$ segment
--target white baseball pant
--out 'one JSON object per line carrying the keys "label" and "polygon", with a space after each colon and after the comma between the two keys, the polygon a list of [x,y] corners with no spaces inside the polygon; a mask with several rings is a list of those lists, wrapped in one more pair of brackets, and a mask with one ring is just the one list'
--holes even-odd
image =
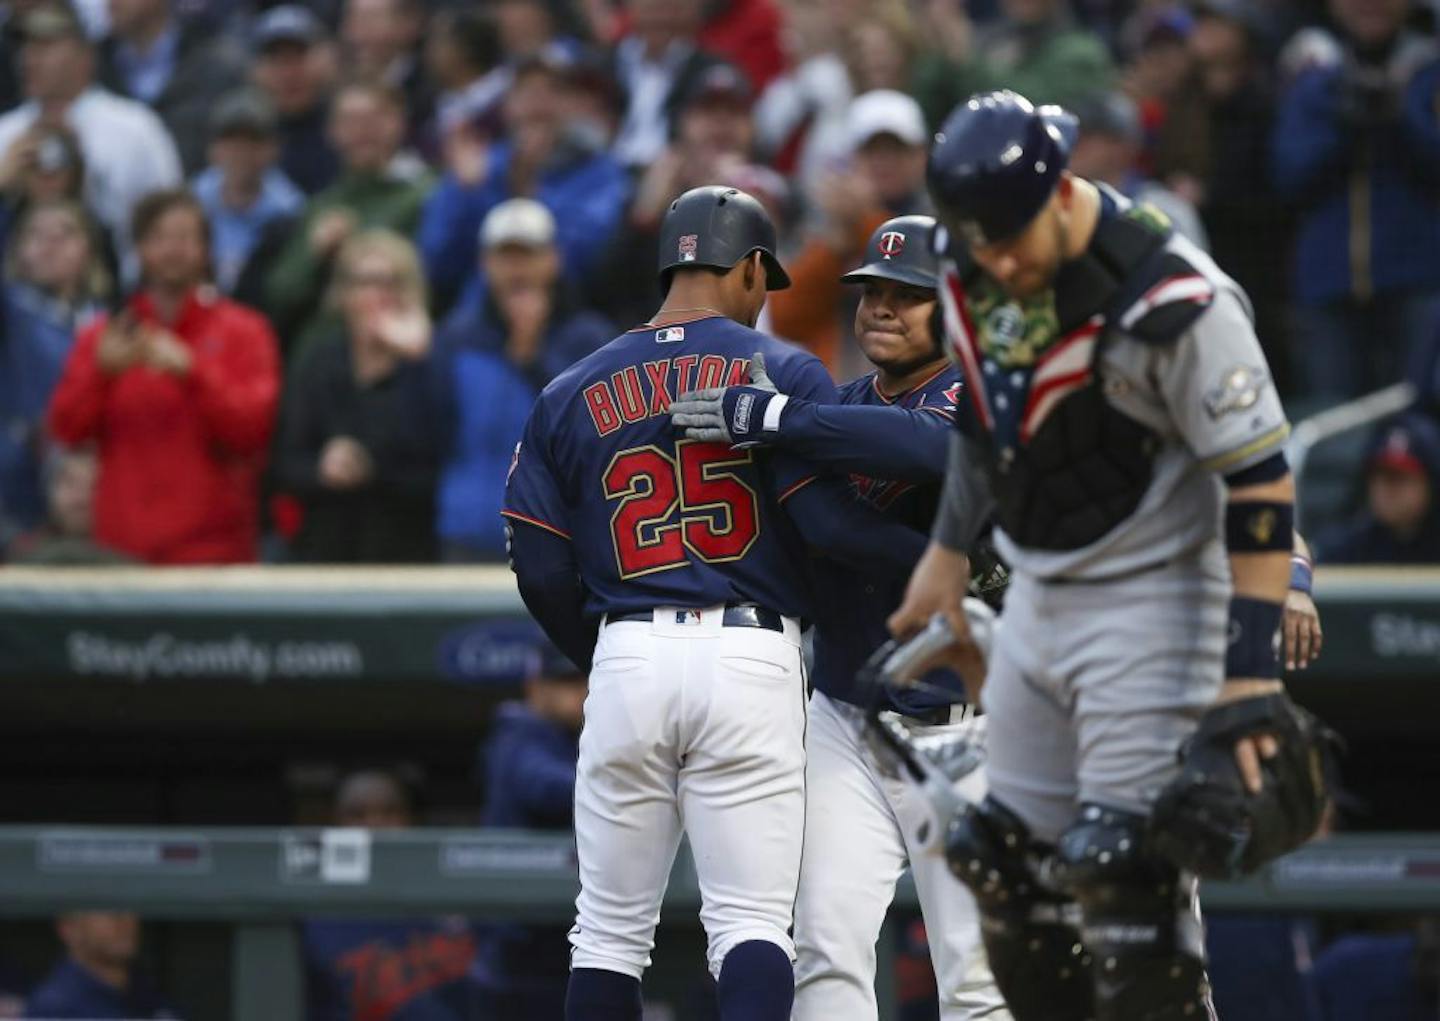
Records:
{"label": "white baseball pant", "polygon": [[[950,873],[941,851],[923,852],[913,847],[922,820],[931,817],[922,791],[899,777],[884,776],[862,735],[863,717],[858,709],[817,692],[812,696],[807,740],[805,837],[795,928],[797,959],[793,1021],[873,1021],[878,1017],[875,993],[876,943],[897,882],[909,860],[924,918],[936,976],[942,1021],[1009,1021],[1009,1014],[990,973],[980,936],[978,911],[970,892]],[[963,779],[959,789],[965,799],[977,803],[985,794],[983,770],[977,769]],[[973,726],[974,720],[925,729],[936,732]]]}
{"label": "white baseball pant", "polygon": [[575,803],[575,827],[581,884],[575,926],[571,929],[572,967],[608,970],[639,978],[650,961],[662,898],[683,830],[688,835],[698,875],[710,971],[717,977],[726,954],[742,941],[772,941],[795,959],[790,929],[799,870],[804,820],[805,685],[798,622],[786,617],[783,631],[722,626],[723,607],[701,610],[655,609],[652,621],[626,621],[602,625],[596,647],[579,746]]}

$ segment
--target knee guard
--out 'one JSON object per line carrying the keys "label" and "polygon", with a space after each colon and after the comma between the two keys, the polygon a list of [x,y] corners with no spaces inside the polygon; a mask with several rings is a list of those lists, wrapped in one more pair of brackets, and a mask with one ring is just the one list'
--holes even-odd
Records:
{"label": "knee guard", "polygon": [[1085,804],[1080,819],[1061,836],[1056,853],[1055,883],[1075,898],[1082,912],[1081,937],[1092,963],[1097,1021],[1189,1021],[1213,1017],[1204,959],[1203,931],[1198,908],[1195,879],[1146,851],[1143,839],[1147,824],[1143,816]]}
{"label": "knee guard", "polygon": [[968,806],[952,821],[947,835],[946,856],[951,871],[974,893],[980,913],[982,937],[992,973],[1015,1021],[1090,1021],[1094,1016],[1089,961],[1079,937],[1076,904],[1040,879],[1052,850],[1032,840],[1022,820],[988,795],[980,804]]}

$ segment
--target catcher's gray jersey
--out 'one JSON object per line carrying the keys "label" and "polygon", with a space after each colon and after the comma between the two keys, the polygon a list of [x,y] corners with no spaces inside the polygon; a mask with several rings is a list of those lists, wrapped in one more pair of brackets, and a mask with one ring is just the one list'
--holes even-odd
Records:
{"label": "catcher's gray jersey", "polygon": [[[997,528],[997,548],[1014,570],[1039,578],[1098,579],[1127,573],[1171,560],[1220,537],[1222,525],[1223,477],[1255,464],[1281,450],[1289,429],[1252,324],[1250,307],[1242,291],[1205,253],[1177,235],[1166,243],[1167,251],[1183,258],[1194,272],[1165,279],[1111,321],[1090,342],[1103,344],[1095,368],[1108,403],[1153,432],[1158,442],[1148,487],[1132,513],[1090,544],[1074,549],[1044,549],[1022,545]],[[967,548],[994,506],[976,442],[957,436],[936,536],[949,547]],[[1208,302],[1208,306],[1177,339],[1167,344],[1147,343],[1127,331],[1154,310],[1174,302]],[[1057,356],[1056,376],[1086,366],[1094,349],[1082,343]],[[951,327],[959,326],[953,299],[946,308]],[[1046,410],[1042,400],[1032,429],[1039,429]],[[988,363],[981,377],[996,369]]]}

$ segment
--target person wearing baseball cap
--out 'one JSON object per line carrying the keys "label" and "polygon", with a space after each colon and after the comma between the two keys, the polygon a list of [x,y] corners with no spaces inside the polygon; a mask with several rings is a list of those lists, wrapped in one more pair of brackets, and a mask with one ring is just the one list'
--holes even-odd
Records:
{"label": "person wearing baseball cap", "polygon": [[[687,134],[704,138],[712,134],[720,134],[721,138],[710,147],[722,152],[736,151],[748,153],[753,143],[753,128],[750,115],[755,98],[751,84],[740,69],[728,63],[717,63],[706,68],[695,76],[678,98],[671,124],[672,137]],[[688,118],[704,118],[705,126],[695,125],[687,131],[681,127],[681,120]]]}
{"label": "person wearing baseball cap", "polygon": [[[898,581],[863,575],[837,562],[817,561],[814,691],[810,701],[807,741],[806,822],[800,882],[795,905],[796,987],[793,1021],[876,1017],[874,944],[907,858],[915,871],[943,1013],[947,1017],[1005,1017],[1001,998],[986,967],[974,901],[952,883],[941,860],[918,847],[912,802],[892,796],[882,763],[862,738],[862,715],[875,699],[917,731],[948,729],[966,718],[962,682],[952,671],[929,674],[926,694],[876,692],[856,682],[873,650],[887,640],[886,618],[901,602],[904,586]],[[919,214],[886,219],[870,234],[857,265],[838,279],[863,290],[854,316],[854,334],[873,371],[839,388],[837,403],[820,405],[785,395],[782,409],[753,432],[739,437],[723,408],[747,387],[680,396],[671,405],[672,418],[690,440],[714,440],[715,423],[726,421],[729,439],[771,446],[852,481],[854,496],[902,524],[925,530],[939,496],[962,381],[941,347],[942,326],[937,297],[938,261],[929,244],[936,220]],[[965,798],[979,800],[979,772],[966,777]]]}
{"label": "person wearing baseball cap", "polygon": [[892,213],[915,212],[929,208],[924,192],[925,155],[930,139],[919,104],[911,97],[898,91],[882,89],[865,93],[853,100],[847,113],[846,134],[851,157],[859,174],[869,182],[879,202]]}
{"label": "person wearing baseball cap", "polygon": [[623,220],[633,186],[628,174],[608,153],[595,147],[594,133],[587,128],[576,131],[577,87],[573,74],[576,64],[557,49],[548,49],[517,62],[502,107],[506,138],[484,149],[484,159],[454,159],[426,202],[417,236],[425,261],[428,281],[440,307],[466,303],[478,296],[470,270],[475,238],[485,215],[499,202],[521,194],[537,197],[551,209],[559,225],[557,236],[567,276],[577,281],[594,268],[602,250]]}
{"label": "person wearing baseball cap", "polygon": [[1317,542],[1317,559],[1327,563],[1366,563],[1411,564],[1440,563],[1440,510],[1435,502],[1436,482],[1440,477],[1440,429],[1428,415],[1413,411],[1393,419],[1380,428],[1371,444],[1365,465],[1367,504],[1357,519]]}
{"label": "person wearing baseball cap", "polygon": [[316,45],[326,40],[327,34],[323,24],[310,8],[297,4],[282,4],[268,9],[256,19],[251,32],[252,48],[256,54],[262,54],[274,47],[288,44],[308,47]]}
{"label": "person wearing baseball cap", "polygon": [[542,203],[529,198],[513,198],[500,203],[488,214],[482,224],[479,240],[482,248],[486,253],[508,247],[533,250],[551,249],[555,240],[556,228],[554,217]]}
{"label": "person wearing baseball cap", "polygon": [[[988,730],[984,799],[949,817],[946,856],[978,902],[987,957],[1015,1021],[1212,1015],[1202,930],[1193,908],[1196,878],[1247,875],[1312,836],[1325,804],[1327,737],[1284,693],[1281,635],[1296,553],[1294,481],[1283,450],[1290,429],[1241,289],[1158,211],[1070,170],[1077,125],[1069,113],[1002,89],[969,97],[942,124],[928,162],[947,349],[965,372],[965,392],[945,489],[928,547],[888,628],[906,640],[941,616],[956,639],[931,662],[974,649],[964,604],[973,556],[990,530],[1012,578],[982,689]],[[1036,853],[1054,853],[1056,882],[1042,893],[1029,881],[1028,864]],[[1222,800],[1245,806],[1234,823],[1218,823],[1206,808]],[[1073,968],[1081,949],[1104,967]]]}
{"label": "person wearing baseball cap", "polygon": [[[752,181],[743,182],[737,170],[751,159],[755,133],[751,112],[754,96],[749,80],[734,65],[716,63],[695,74],[677,100],[670,123],[670,136],[664,150],[644,167],[635,183],[635,195],[603,255],[597,259],[586,283],[588,301],[615,322],[639,322],[647,318],[664,297],[656,277],[631,271],[638,262],[650,260],[658,243],[659,226],[674,197],[693,188],[711,184],[725,184],[753,194]],[[771,213],[778,225],[785,222]]]}
{"label": "person wearing baseball cap", "polygon": [[266,94],[276,111],[280,153],[279,164],[284,173],[307,194],[312,195],[329,185],[339,173],[340,160],[327,135],[327,108],[336,73],[327,29],[310,9],[298,4],[283,4],[266,10],[255,22],[251,35],[253,83]]}
{"label": "person wearing baseball cap", "polygon": [[244,268],[271,224],[298,216],[305,203],[305,195],[276,164],[279,155],[277,114],[268,98],[256,89],[241,89],[223,95],[212,111],[207,166],[192,182],[192,190],[205,208],[211,226],[213,267],[216,285],[227,293],[233,293]]}
{"label": "person wearing baseball cap", "polygon": [[483,220],[479,233],[478,300],[462,303],[439,330],[433,361],[441,399],[446,454],[437,489],[437,529],[443,558],[450,562],[503,562],[507,552],[499,510],[511,456],[536,394],[555,376],[614,337],[614,326],[599,314],[580,308],[562,278],[555,217],[545,205],[531,198],[513,198],[497,204]]}
{"label": "person wearing baseball cap", "polygon": [[1134,201],[1151,204],[1165,214],[1181,234],[1204,250],[1209,250],[1206,229],[1194,205],[1175,191],[1139,170],[1144,134],[1140,110],[1134,100],[1120,90],[1093,94],[1075,105],[1074,112],[1078,120],[1078,134],[1069,158],[1069,167],[1076,175],[1107,184]]}
{"label": "person wearing baseball cap", "polygon": [[930,213],[932,207],[924,189],[925,154],[929,137],[920,108],[914,99],[898,91],[881,89],[864,93],[853,100],[846,111],[841,137],[846,164],[820,177],[813,190],[821,225],[791,261],[795,288],[776,297],[769,307],[774,331],[810,349],[836,374],[848,374],[846,328],[854,306],[840,284],[840,277],[881,222],[898,215]]}

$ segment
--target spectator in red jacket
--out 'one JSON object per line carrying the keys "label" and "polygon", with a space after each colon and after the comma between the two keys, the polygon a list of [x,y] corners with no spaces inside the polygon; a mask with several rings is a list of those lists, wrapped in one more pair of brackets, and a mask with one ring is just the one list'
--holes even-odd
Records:
{"label": "spectator in red jacket", "polygon": [[278,399],[278,357],[275,337],[261,316],[224,298],[205,283],[209,258],[208,226],[199,203],[185,191],[154,192],[137,206],[132,226],[141,268],[141,285],[119,314],[88,326],[78,337],[48,411],[52,432],[62,444],[96,441],[100,463],[94,512],[96,541],[153,564],[216,564],[254,561],[256,552],[258,484]]}

